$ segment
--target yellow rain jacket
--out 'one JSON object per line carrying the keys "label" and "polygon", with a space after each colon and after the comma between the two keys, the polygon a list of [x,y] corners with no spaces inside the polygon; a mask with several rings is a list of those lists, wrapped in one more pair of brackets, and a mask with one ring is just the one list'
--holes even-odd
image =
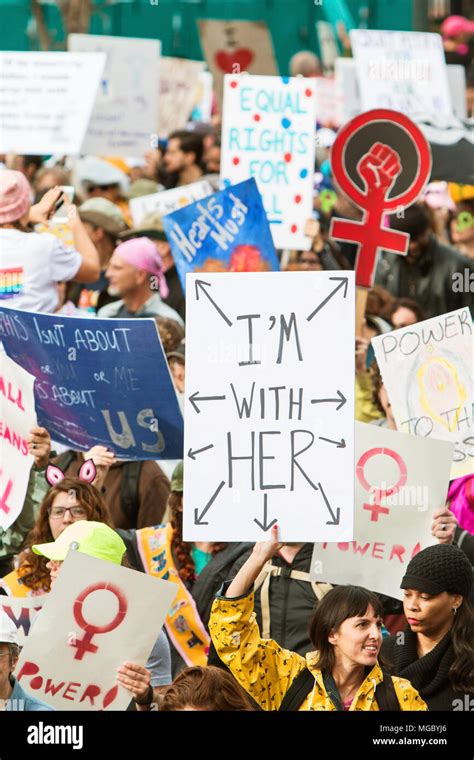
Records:
{"label": "yellow rain jacket", "polygon": [[[218,596],[213,603],[209,625],[211,636],[218,655],[231,671],[238,682],[264,710],[278,710],[295,677],[306,667],[310,669],[315,679],[314,687],[300,706],[300,711],[335,711],[336,707],[325,690],[321,671],[315,667],[315,652],[308,653],[305,657],[280,647],[274,640],[262,640],[253,608],[253,592],[245,596],[231,599]],[[349,709],[353,711],[379,711],[376,700],[376,687],[383,679],[383,672],[377,663],[364,680],[356,694]],[[428,707],[407,679],[392,677],[396,694],[402,711],[426,711]]]}

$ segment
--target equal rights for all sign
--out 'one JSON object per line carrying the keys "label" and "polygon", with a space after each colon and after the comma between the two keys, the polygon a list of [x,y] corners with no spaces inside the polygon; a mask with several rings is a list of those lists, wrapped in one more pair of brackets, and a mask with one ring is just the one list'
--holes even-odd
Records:
{"label": "equal rights for all sign", "polygon": [[352,534],[354,487],[353,437],[354,427],[354,272],[282,273],[244,273],[201,276],[190,273],[187,278],[187,363],[185,415],[184,540],[264,540],[271,526],[278,520],[282,541],[351,540]]}
{"label": "equal rights for all sign", "polygon": [[224,79],[224,99],[222,141],[221,182],[226,186],[254,176],[257,181],[276,248],[308,250],[312,241],[302,231],[312,212],[315,145],[316,101],[314,81],[307,78],[274,77],[239,75],[226,75]]}
{"label": "equal rights for all sign", "polygon": [[183,449],[183,420],[154,320],[115,320],[68,317],[0,308],[0,338],[8,355],[35,378],[35,405],[39,424],[47,428],[54,440],[76,450],[87,450],[97,443],[109,447],[119,459],[172,459],[181,457]]}

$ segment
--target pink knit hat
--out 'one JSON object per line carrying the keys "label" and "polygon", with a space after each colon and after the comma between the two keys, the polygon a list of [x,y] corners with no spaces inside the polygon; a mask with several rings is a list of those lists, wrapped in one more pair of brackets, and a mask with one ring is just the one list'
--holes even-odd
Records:
{"label": "pink knit hat", "polygon": [[0,223],[7,223],[19,220],[25,213],[31,204],[31,188],[24,174],[18,171],[8,170],[0,171]]}
{"label": "pink knit hat", "polygon": [[148,272],[156,276],[159,281],[159,292],[161,297],[166,299],[169,294],[169,291],[164,274],[162,260],[154,243],[148,237],[138,237],[127,241],[118,245],[114,252],[123,259],[137,268]]}

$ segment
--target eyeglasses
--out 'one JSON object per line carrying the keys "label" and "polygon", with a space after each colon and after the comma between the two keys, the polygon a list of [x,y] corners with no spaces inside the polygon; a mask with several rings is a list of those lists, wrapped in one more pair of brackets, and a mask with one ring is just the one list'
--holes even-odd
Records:
{"label": "eyeglasses", "polygon": [[87,516],[87,510],[80,506],[74,506],[72,507],[51,507],[48,511],[48,513],[52,519],[59,519],[64,517],[66,511],[70,511],[71,517],[76,518],[83,518]]}

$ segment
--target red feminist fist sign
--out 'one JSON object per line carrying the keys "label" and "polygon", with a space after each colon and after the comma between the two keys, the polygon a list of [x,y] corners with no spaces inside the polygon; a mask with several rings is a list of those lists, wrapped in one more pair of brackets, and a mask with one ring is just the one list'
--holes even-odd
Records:
{"label": "red feminist fist sign", "polygon": [[[341,190],[358,206],[364,211],[363,222],[333,218],[329,235],[336,240],[356,243],[359,247],[355,270],[357,286],[372,288],[378,250],[383,249],[406,256],[409,242],[409,235],[382,226],[383,217],[387,212],[401,211],[416,200],[428,179],[431,169],[431,154],[429,145],[419,128],[406,115],[387,109],[374,109],[356,117],[343,127],[332,146],[331,161],[333,175]],[[373,128],[375,123],[379,140],[372,142],[355,164],[348,159],[348,147],[353,140],[359,141],[364,130],[368,127]],[[403,131],[401,145],[409,145],[412,150],[411,156],[401,155],[389,142],[394,133],[394,126]],[[397,194],[390,195],[398,179],[402,180],[404,174],[412,178],[407,187]],[[362,180],[364,192],[356,180]]]}
{"label": "red feminist fist sign", "polygon": [[[116,586],[108,582],[98,582],[87,587],[76,599],[73,606],[73,611],[74,617],[77,623],[84,632],[84,637],[81,639],[77,639],[70,645],[77,649],[74,659],[82,660],[86,652],[96,653],[99,647],[92,643],[92,639],[94,635],[107,633],[118,627],[124,621],[128,606],[125,597],[120,589]],[[97,626],[87,622],[84,618],[83,613],[83,605],[87,597],[97,590],[105,590],[113,594],[116,598],[118,602],[118,610],[114,618],[108,623],[102,626]]]}

